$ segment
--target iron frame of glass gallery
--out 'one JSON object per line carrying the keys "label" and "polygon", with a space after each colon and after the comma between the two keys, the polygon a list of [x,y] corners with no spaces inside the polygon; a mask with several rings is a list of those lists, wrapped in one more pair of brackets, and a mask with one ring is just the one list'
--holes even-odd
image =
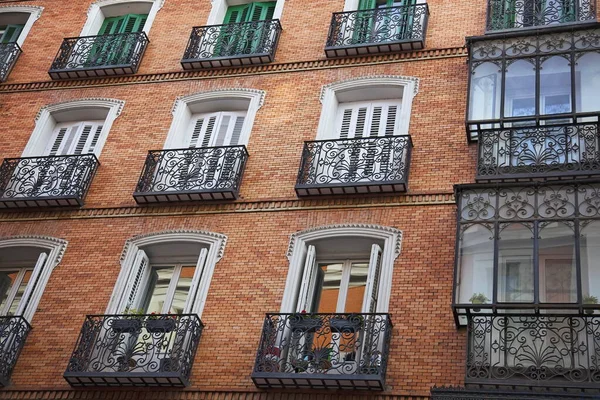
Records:
{"label": "iron frame of glass gallery", "polygon": [[[467,101],[465,115],[465,125],[468,143],[471,143],[478,140],[478,133],[484,131],[492,131],[511,127],[514,122],[527,122],[531,126],[540,126],[543,121],[551,119],[562,119],[569,118],[571,123],[599,121],[598,114],[600,109],[581,113],[577,112],[576,83],[576,74],[575,68],[577,59],[588,53],[600,53],[600,48],[588,48],[582,49],[572,48],[568,50],[544,53],[538,50],[527,55],[503,55],[496,58],[473,59],[473,44],[485,41],[494,41],[519,37],[528,38],[527,34],[520,32],[516,35],[506,34],[502,35],[467,37],[468,60]],[[571,109],[570,113],[550,114],[540,114],[540,87],[541,67],[543,63],[553,57],[563,57],[569,62],[571,86],[570,90],[571,102]],[[520,60],[534,60],[535,80],[535,114],[523,117],[504,117],[505,108],[506,80],[506,74],[509,64]],[[471,120],[469,115],[471,106],[471,84],[476,68],[486,63],[492,63],[500,68],[500,106],[498,118],[479,120]],[[537,41],[538,35],[548,33],[548,30],[536,30],[529,33],[531,42]],[[591,26],[570,27],[569,31],[579,29]],[[557,33],[566,30],[562,27]],[[598,27],[598,24],[593,24],[593,27]]]}
{"label": "iron frame of glass gallery", "polygon": [[[494,189],[522,187],[551,186],[575,184],[593,184],[600,185],[600,180],[594,179],[564,182],[559,181],[543,182],[533,182],[517,184],[513,183],[471,184],[455,185],[454,190],[457,204],[456,221],[456,235],[454,265],[452,297],[452,306],[455,322],[457,328],[467,326],[460,323],[460,317],[485,316],[488,309],[493,315],[512,310],[516,310],[533,315],[540,315],[542,310],[554,310],[554,312],[571,312],[576,311],[578,315],[584,315],[586,310],[600,310],[600,304],[583,304],[581,273],[580,228],[580,221],[600,221],[600,216],[592,217],[582,217],[575,211],[573,216],[566,218],[531,218],[504,220],[495,216],[487,220],[467,221],[461,221],[461,199],[460,195],[463,191],[471,189]],[[539,223],[548,221],[561,223],[568,222],[573,223],[577,301],[573,303],[543,303],[539,301],[539,258],[538,254],[539,246]],[[501,224],[525,224],[528,223],[533,225],[533,250],[533,269],[534,301],[529,303],[507,302],[498,302],[499,236]],[[493,225],[493,259],[492,298],[490,304],[457,303],[460,262],[461,232],[463,226],[486,225]],[[575,203],[577,206],[577,191],[575,190]]]}

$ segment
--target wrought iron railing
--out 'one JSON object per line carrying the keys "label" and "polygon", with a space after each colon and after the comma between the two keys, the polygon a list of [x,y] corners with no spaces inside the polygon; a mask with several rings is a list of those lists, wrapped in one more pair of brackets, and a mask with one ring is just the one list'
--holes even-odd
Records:
{"label": "wrought iron railing", "polygon": [[495,385],[577,387],[598,387],[600,380],[600,319],[599,315],[526,315],[507,314],[503,315],[492,315],[470,316],[468,323],[468,341],[466,379],[467,384]]}
{"label": "wrought iron railing", "polygon": [[248,154],[245,146],[226,146],[222,147],[210,147],[149,151],[147,158],[138,183],[134,197],[145,202],[151,202],[150,197],[160,195],[175,195],[174,200],[194,200],[193,194],[212,193],[214,199],[217,193],[221,193],[222,198],[237,198]]}
{"label": "wrought iron railing", "polygon": [[252,378],[258,387],[288,387],[341,388],[382,390],[384,386],[392,328],[391,320],[389,314],[314,314],[297,313],[293,314],[266,314]]}
{"label": "wrought iron railing", "polygon": [[31,328],[28,322],[22,316],[0,316],[0,386],[4,387],[9,384],[12,371],[23,347],[26,339]]}
{"label": "wrought iron railing", "polygon": [[0,167],[0,208],[22,207],[35,206],[83,205],[83,201],[99,164],[95,154],[30,157],[5,159]]}
{"label": "wrought iron railing", "polygon": [[184,68],[188,69],[192,68],[195,61],[210,59],[231,58],[256,58],[255,62],[248,61],[248,63],[268,62],[273,61],[282,29],[279,20],[264,20],[251,22],[194,27],[184,54],[182,61]]}
{"label": "wrought iron railing", "polygon": [[21,48],[19,46],[16,42],[12,42],[8,43],[0,43],[0,82],[4,82],[7,78],[10,72],[15,64],[17,59],[22,52]]}
{"label": "wrought iron railing", "polygon": [[158,386],[183,387],[188,385],[190,373],[203,328],[203,324],[196,314],[174,315],[128,315],[88,315],[85,321],[64,375],[65,379],[73,386]]}
{"label": "wrought iron railing", "polygon": [[341,47],[404,41],[424,41],[426,32],[429,13],[427,4],[418,4],[414,5],[402,6],[333,13],[326,47]]}
{"label": "wrought iron railing", "polygon": [[552,26],[559,24],[578,22],[592,22],[596,20],[596,0],[488,0],[487,24],[486,28],[488,32],[531,27]]}
{"label": "wrought iron railing", "polygon": [[365,187],[369,186],[377,186],[377,191],[406,191],[412,147],[412,141],[410,135],[397,136],[312,141],[305,142],[296,186],[296,190],[300,196],[313,194],[309,189],[321,187],[361,187],[368,191],[374,191]]}
{"label": "wrought iron railing", "polygon": [[529,127],[516,127],[481,131],[479,135],[477,176],[477,180],[487,180],[523,177],[540,177],[554,175],[585,175],[600,174],[600,135],[599,122],[552,125],[540,125]]}
{"label": "wrought iron railing", "polygon": [[[64,39],[49,72],[53,79],[58,79],[66,77],[94,76],[105,75],[115,75],[136,72],[149,41],[144,31],[137,33],[129,33],[69,38]],[[91,76],[89,70],[102,70],[101,74],[96,72]]]}

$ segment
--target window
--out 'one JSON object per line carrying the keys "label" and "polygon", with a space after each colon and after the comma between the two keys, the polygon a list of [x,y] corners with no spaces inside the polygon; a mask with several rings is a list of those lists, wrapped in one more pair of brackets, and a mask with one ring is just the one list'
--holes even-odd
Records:
{"label": "window", "polygon": [[340,103],[338,110],[337,123],[339,135],[339,139],[367,137],[392,136],[398,133],[396,129],[399,124],[399,111],[401,107],[401,101],[391,99],[387,101],[369,102]]}
{"label": "window", "polygon": [[59,155],[74,155],[94,153],[94,149],[97,144],[103,128],[104,121],[94,121],[62,123],[56,125],[52,136],[43,154],[52,156]]}
{"label": "window", "polygon": [[127,33],[136,33],[142,31],[148,16],[147,14],[125,14],[127,15],[105,18],[103,24],[98,33],[100,35],[105,35]]}
{"label": "window", "polygon": [[226,0],[213,0],[211,11],[208,18],[207,25],[214,25],[236,23],[265,20],[280,19],[283,11],[285,0],[269,1],[257,1],[253,2],[248,0],[234,2]]}
{"label": "window", "polygon": [[190,128],[186,136],[189,140],[189,148],[200,147],[234,146],[239,144],[246,113],[242,111],[238,112],[224,112],[197,114],[192,115]]}
{"label": "window", "polygon": [[5,6],[0,8],[0,44],[16,43],[21,47],[34,23],[40,16],[43,10],[43,7],[33,6]]}
{"label": "window", "polygon": [[525,0],[521,1],[513,0],[500,0],[503,13],[503,25],[505,29],[546,25],[576,21],[576,3],[580,0]]}
{"label": "window", "polygon": [[81,32],[80,36],[90,36],[134,32],[144,32],[148,34],[158,11],[162,8],[164,0],[96,0],[90,7],[88,14],[88,18]]}
{"label": "window", "polygon": [[26,24],[13,24],[11,25],[0,25],[0,44],[5,44],[9,43],[16,42],[20,35],[25,25]]}

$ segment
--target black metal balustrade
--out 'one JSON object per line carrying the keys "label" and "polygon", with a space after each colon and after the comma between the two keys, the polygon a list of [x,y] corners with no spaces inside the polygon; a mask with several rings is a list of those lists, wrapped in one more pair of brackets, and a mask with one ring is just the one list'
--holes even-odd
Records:
{"label": "black metal balustrade", "polygon": [[282,28],[279,20],[264,20],[251,22],[195,27],[193,29],[181,63],[184,70],[224,67],[233,67],[268,63],[273,62]]}
{"label": "black metal balustrade", "polygon": [[0,316],[0,387],[4,387],[9,385],[12,371],[23,347],[26,339],[31,328],[28,322],[22,316]]}
{"label": "black metal balustrade", "polygon": [[479,135],[477,177],[477,181],[486,181],[507,179],[544,177],[566,175],[570,176],[581,175],[587,176],[600,174],[600,131],[598,122],[589,123],[550,125],[541,125],[530,127],[515,127],[502,129],[481,131]]}
{"label": "black metal balustrade", "polygon": [[0,167],[0,208],[13,208],[59,206],[82,206],[83,202],[99,164],[95,154],[33,157],[5,159]]}
{"label": "black metal balustrade", "polygon": [[596,0],[554,0],[550,1],[544,0],[488,0],[487,23],[486,28],[488,32],[535,27],[554,26],[561,24],[583,22],[594,22],[596,19]]}
{"label": "black metal balustrade", "polygon": [[19,46],[15,41],[10,43],[0,43],[0,82],[4,82],[7,78],[15,64],[19,56],[23,52]]}
{"label": "black metal balustrade", "polygon": [[406,192],[407,186],[412,147],[412,141],[410,135],[397,136],[311,141],[305,142],[300,168],[295,188],[298,196],[326,195],[341,194]]}
{"label": "black metal balustrade", "polygon": [[99,386],[130,386],[183,387],[188,386],[190,373],[203,328],[203,324],[196,314],[174,315],[88,315],[85,321],[64,375],[69,384],[74,387]]}
{"label": "black metal balustrade", "polygon": [[469,316],[468,333],[467,365],[465,383],[469,385],[500,385],[531,387],[570,387],[598,389],[600,384],[600,315],[522,315],[512,314]]}
{"label": "black metal balustrade", "polygon": [[266,314],[252,378],[258,388],[296,388],[383,390],[384,386],[392,328],[392,324],[389,314],[314,314],[297,313],[293,314]]}
{"label": "black metal balustrade", "polygon": [[65,38],[49,71],[51,79],[64,79],[111,76],[136,73],[149,41],[144,32],[107,35]]}
{"label": "black metal balustrade", "polygon": [[223,147],[212,147],[149,151],[136,190],[133,195],[138,204],[200,200],[212,200],[237,199],[248,154],[245,146],[225,146]]}
{"label": "black metal balustrade", "polygon": [[340,57],[424,49],[429,12],[427,3],[412,5],[334,13],[332,17],[329,33],[325,48],[327,57]]}

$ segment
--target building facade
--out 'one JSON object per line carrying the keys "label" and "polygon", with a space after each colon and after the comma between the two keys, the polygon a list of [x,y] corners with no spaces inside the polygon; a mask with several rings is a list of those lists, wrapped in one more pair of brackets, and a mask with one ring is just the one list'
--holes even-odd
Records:
{"label": "building facade", "polygon": [[279,0],[275,1],[217,0],[25,0],[0,2],[0,157],[0,395],[0,399],[157,398],[190,399],[369,398],[593,398],[600,393],[600,277],[600,201],[598,119],[600,108],[600,27],[594,0],[402,0]]}

